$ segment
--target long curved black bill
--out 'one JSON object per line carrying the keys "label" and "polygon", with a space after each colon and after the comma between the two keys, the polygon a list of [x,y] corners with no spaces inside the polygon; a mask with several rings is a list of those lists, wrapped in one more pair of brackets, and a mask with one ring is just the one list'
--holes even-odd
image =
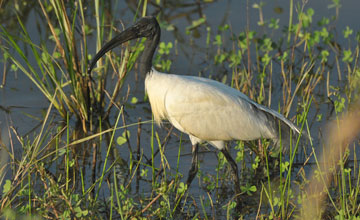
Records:
{"label": "long curved black bill", "polygon": [[88,68],[88,69],[87,73],[90,75],[92,70],[94,67],[96,63],[104,54],[123,43],[133,39],[141,37],[139,35],[138,27],[137,29],[135,26],[133,26],[128,28],[116,36],[102,47],[92,60]]}

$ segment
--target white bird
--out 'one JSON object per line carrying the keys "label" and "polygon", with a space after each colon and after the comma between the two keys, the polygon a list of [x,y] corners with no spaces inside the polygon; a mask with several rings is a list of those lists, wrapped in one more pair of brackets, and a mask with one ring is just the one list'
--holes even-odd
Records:
{"label": "white bird", "polygon": [[187,181],[188,188],[189,187],[198,170],[198,148],[200,143],[205,142],[209,143],[222,152],[231,166],[235,177],[235,191],[240,194],[240,188],[237,164],[233,159],[225,146],[225,141],[238,140],[243,140],[247,141],[263,138],[271,139],[275,142],[275,146],[279,146],[279,123],[281,128],[281,138],[285,150],[289,142],[290,132],[300,134],[300,131],[293,123],[277,112],[255,102],[239,91],[217,81],[201,77],[177,75],[158,72],[152,66],[152,61],[154,53],[160,41],[160,27],[155,17],[142,17],[134,25],[126,29],[103,46],[103,48],[95,55],[88,69],[88,74],[90,74],[96,63],[106,52],[123,43],[136,38],[146,37],[145,46],[140,62],[139,71],[145,75],[145,88],[148,95],[155,122],[160,125],[162,120],[167,120],[176,128],[182,132],[188,134],[192,144],[192,162]]}

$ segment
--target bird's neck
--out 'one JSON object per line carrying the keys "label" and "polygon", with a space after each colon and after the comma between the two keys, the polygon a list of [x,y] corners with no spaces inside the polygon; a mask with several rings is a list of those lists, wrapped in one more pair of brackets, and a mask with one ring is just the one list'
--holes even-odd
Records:
{"label": "bird's neck", "polygon": [[147,38],[147,39],[145,42],[145,47],[143,53],[141,57],[140,64],[140,73],[145,75],[149,73],[151,69],[153,56],[158,45],[160,40],[160,30],[153,35],[153,36]]}

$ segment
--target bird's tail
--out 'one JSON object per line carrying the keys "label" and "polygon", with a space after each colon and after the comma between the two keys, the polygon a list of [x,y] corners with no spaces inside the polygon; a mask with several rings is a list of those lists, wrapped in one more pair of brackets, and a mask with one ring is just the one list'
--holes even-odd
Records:
{"label": "bird's tail", "polygon": [[288,123],[287,123],[278,118],[274,117],[273,121],[270,123],[274,124],[272,126],[276,134],[276,138],[273,139],[274,144],[274,148],[277,149],[281,148],[283,153],[287,153],[288,152],[290,148],[295,149],[296,144],[301,145],[305,144],[306,140],[311,138],[303,131],[295,125],[292,122],[290,127]]}
{"label": "bird's tail", "polygon": [[[289,120],[279,113],[273,110],[257,104],[256,108],[263,112],[267,118],[267,122],[269,123],[269,127],[271,127],[273,131],[274,137],[273,136],[274,146],[276,149],[281,148],[284,153],[288,152],[291,146],[295,148],[296,144],[305,144],[307,140],[311,140],[310,136],[308,135],[293,123]],[[300,142],[298,143],[297,142],[300,135]]]}

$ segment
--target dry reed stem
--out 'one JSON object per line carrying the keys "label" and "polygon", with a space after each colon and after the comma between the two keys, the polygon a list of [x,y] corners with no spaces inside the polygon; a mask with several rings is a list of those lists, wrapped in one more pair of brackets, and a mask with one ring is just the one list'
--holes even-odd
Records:
{"label": "dry reed stem", "polygon": [[[321,219],[323,210],[324,202],[328,193],[327,189],[331,183],[332,179],[332,174],[337,167],[342,156],[347,147],[360,132],[360,104],[359,104],[346,113],[340,116],[338,120],[334,120],[328,124],[329,129],[328,135],[328,139],[319,161],[319,167],[314,169],[312,172],[311,179],[306,192],[308,200],[304,201],[301,213],[301,219]],[[321,178],[319,179],[316,171],[320,170]]]}

